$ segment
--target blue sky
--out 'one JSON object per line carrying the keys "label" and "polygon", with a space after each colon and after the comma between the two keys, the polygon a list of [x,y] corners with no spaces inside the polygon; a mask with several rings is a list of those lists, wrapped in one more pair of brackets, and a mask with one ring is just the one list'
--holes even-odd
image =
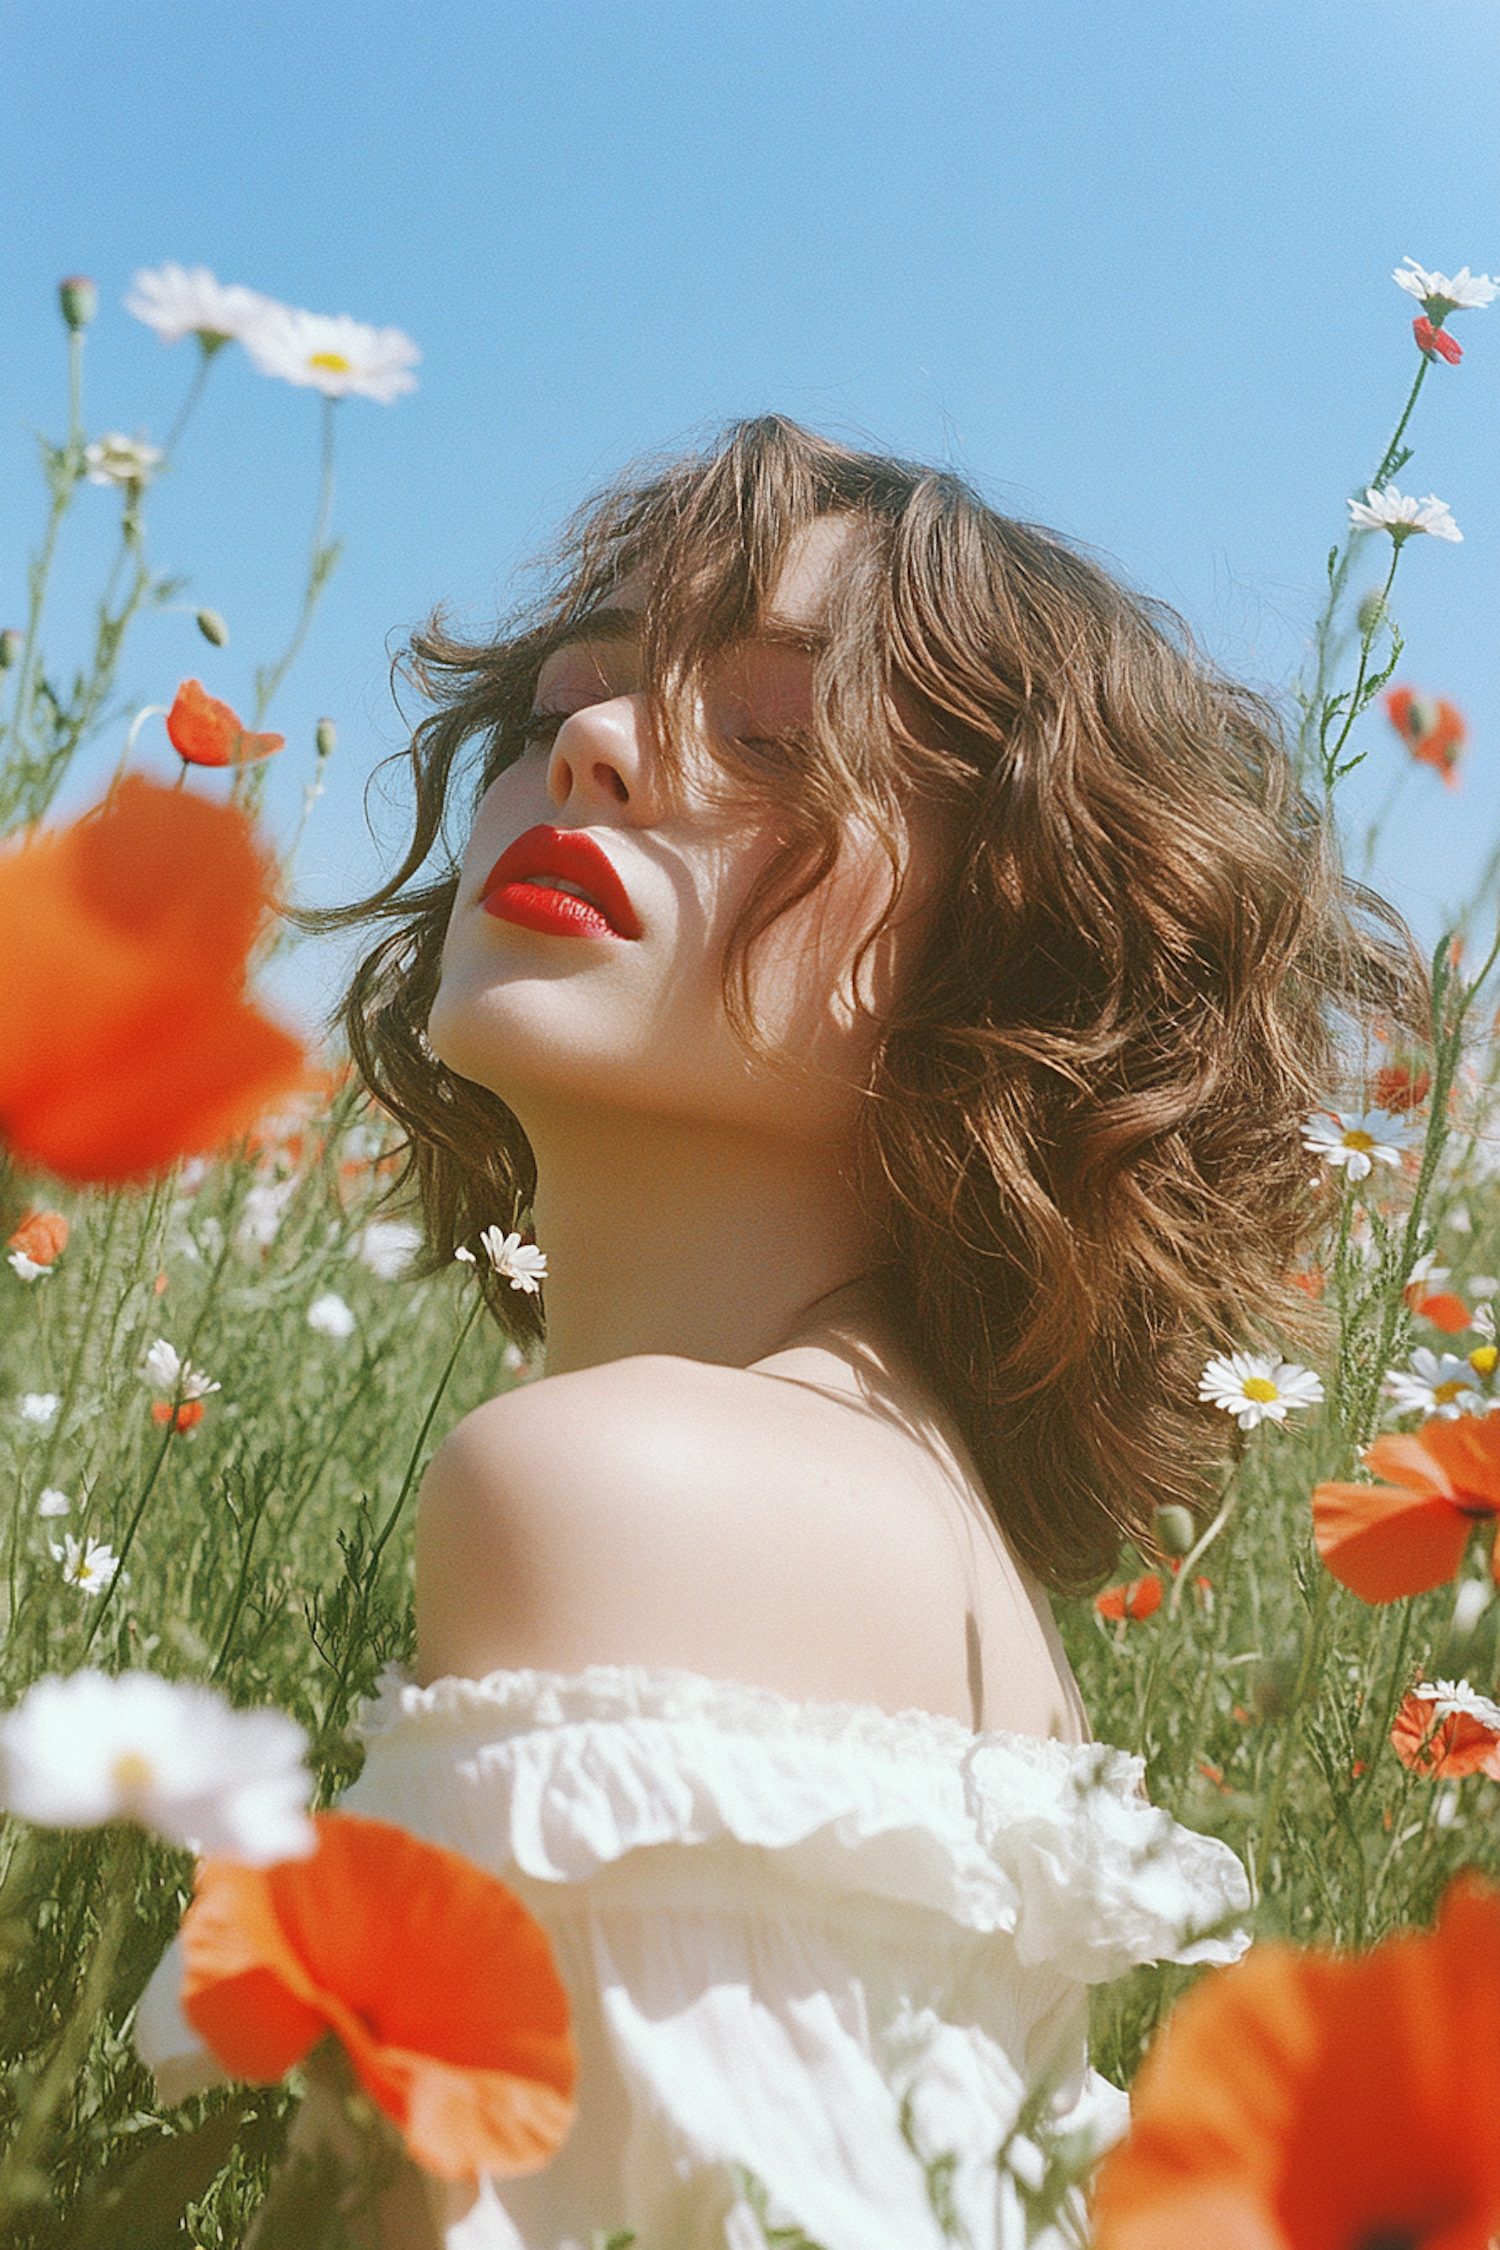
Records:
{"label": "blue sky", "polygon": [[[361,804],[371,769],[403,740],[386,673],[401,636],[438,601],[476,625],[501,612],[558,519],[628,460],[694,439],[730,415],[776,407],[835,434],[957,466],[1001,506],[1079,537],[1181,612],[1220,661],[1280,694],[1295,675],[1344,502],[1377,460],[1414,368],[1410,303],[1388,278],[1399,259],[1500,273],[1500,7],[1495,0],[1002,0],[917,7],[821,0],[435,0],[422,11],[390,0],[3,0],[0,165],[7,239],[0,391],[0,611],[18,619],[40,510],[30,433],[63,421],[59,275],[95,274],[102,308],[89,342],[89,425],[162,434],[192,373],[193,345],[164,349],[120,304],[137,266],[196,262],[295,304],[405,328],[422,346],[421,389],[387,409],[355,398],[340,407],[336,529],[348,544],[311,638],[272,715],[290,741],[271,778],[269,818],[290,832],[320,713],[337,718],[341,744],[300,862],[309,896],[346,897],[380,865]],[[1463,791],[1416,770],[1404,780],[1376,873],[1428,939],[1463,900],[1499,830],[1500,305],[1455,320],[1466,361],[1428,378],[1404,489],[1443,496],[1467,536],[1407,548],[1396,607],[1409,641],[1401,675],[1463,706],[1473,733]],[[230,620],[231,645],[211,651],[183,613],[146,621],[121,676],[128,703],[163,702],[188,672],[236,703],[289,632],[314,504],[318,404],[228,351],[151,512],[152,553]],[[53,660],[75,659],[113,522],[113,496],[85,488],[60,559]],[[1406,767],[1382,720],[1367,720],[1346,810],[1356,836]],[[309,948],[277,972],[285,1002],[307,1018],[332,989],[337,963]],[[85,795],[120,749],[128,707],[78,784]],[[140,737],[145,762],[175,765],[152,721]]]}

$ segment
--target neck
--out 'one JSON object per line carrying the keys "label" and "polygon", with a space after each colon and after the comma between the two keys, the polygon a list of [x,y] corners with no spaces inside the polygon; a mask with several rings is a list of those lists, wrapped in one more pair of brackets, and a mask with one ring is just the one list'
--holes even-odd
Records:
{"label": "neck", "polygon": [[787,1344],[813,1305],[862,1274],[871,1262],[869,1228],[839,1152],[817,1145],[614,1111],[524,1122],[538,1162],[535,1235],[547,1258],[547,1371],[564,1373],[639,1354],[667,1354],[730,1366],[748,1366]]}

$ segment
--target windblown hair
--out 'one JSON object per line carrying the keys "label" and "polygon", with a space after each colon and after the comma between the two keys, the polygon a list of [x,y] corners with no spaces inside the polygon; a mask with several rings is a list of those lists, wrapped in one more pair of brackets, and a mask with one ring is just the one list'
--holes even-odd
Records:
{"label": "windblown hair", "polygon": [[[1411,1020],[1421,972],[1392,917],[1343,882],[1324,818],[1298,789],[1273,711],[1197,656],[1180,619],[1131,593],[1056,536],[997,514],[954,475],[850,451],[774,417],[733,426],[717,446],[616,486],[578,515],[554,558],[551,593],[499,640],[469,643],[436,618],[412,641],[408,669],[432,708],[412,740],[415,833],[401,868],[373,897],[322,921],[392,924],[356,973],[343,1015],[354,1057],[375,1094],[401,1122],[437,1260],[493,1222],[516,1228],[535,1191],[533,1155],[506,1105],[437,1062],[424,1040],[456,878],[444,811],[472,750],[480,789],[521,752],[541,663],[629,575],[646,587],[643,680],[669,773],[693,690],[715,658],[758,630],[792,543],[817,517],[847,516],[808,732],[788,740],[773,783],[787,841],[750,896],[723,966],[731,1017],[755,1041],[750,968],[757,938],[831,869],[851,817],[873,825],[889,856],[896,910],[911,803],[937,803],[953,848],[917,966],[882,1027],[863,1114],[863,1172],[888,1317],[959,1425],[1011,1544],[1047,1584],[1070,1588],[1098,1578],[1127,1534],[1150,1551],[1155,1507],[1202,1498],[1207,1465],[1224,1449],[1225,1417],[1196,1398],[1206,1353],[1307,1324],[1307,1301],[1289,1278],[1317,1214],[1302,1120],[1333,1093],[1348,1028],[1380,1010]],[[492,1310],[524,1341],[542,1333],[536,1305],[487,1278]]]}

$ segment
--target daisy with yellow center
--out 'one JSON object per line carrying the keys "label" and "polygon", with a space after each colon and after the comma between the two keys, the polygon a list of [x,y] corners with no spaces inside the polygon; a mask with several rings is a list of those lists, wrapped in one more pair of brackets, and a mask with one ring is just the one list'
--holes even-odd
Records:
{"label": "daisy with yellow center", "polygon": [[1416,1132],[1410,1121],[1381,1109],[1349,1114],[1331,1111],[1316,1113],[1306,1121],[1302,1145],[1335,1167],[1344,1170],[1351,1182],[1368,1178],[1376,1164],[1398,1171],[1405,1151],[1416,1144]]}
{"label": "daisy with yellow center", "polygon": [[1198,1398],[1235,1415],[1239,1429],[1249,1432],[1265,1421],[1284,1422],[1289,1411],[1317,1404],[1325,1397],[1321,1379],[1309,1369],[1280,1359],[1278,1355],[1237,1352],[1210,1358],[1200,1378]]}
{"label": "daisy with yellow center", "polygon": [[1388,1370],[1381,1389],[1398,1413],[1415,1413],[1454,1421],[1465,1415],[1481,1415],[1489,1411],[1492,1402],[1481,1387],[1484,1377],[1492,1371],[1495,1361],[1493,1347],[1480,1347],[1467,1358],[1420,1347],[1413,1351],[1407,1367]]}
{"label": "daisy with yellow center", "polygon": [[246,350],[259,371],[320,392],[330,400],[357,394],[387,405],[417,386],[411,369],[422,358],[413,340],[396,328],[377,329],[344,315],[326,316],[277,305],[244,340]]}

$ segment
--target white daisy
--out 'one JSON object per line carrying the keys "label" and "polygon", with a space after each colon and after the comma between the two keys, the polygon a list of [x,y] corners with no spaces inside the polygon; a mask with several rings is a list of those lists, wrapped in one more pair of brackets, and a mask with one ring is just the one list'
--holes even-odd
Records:
{"label": "white daisy", "polygon": [[20,1419],[25,1423],[44,1431],[50,1429],[56,1417],[62,1401],[57,1394],[43,1393],[24,1393],[19,1397],[17,1409]]}
{"label": "white daisy", "polygon": [[180,1359],[175,1349],[164,1339],[158,1338],[153,1342],[147,1354],[142,1376],[164,1395],[188,1401],[199,1400],[221,1389],[220,1382],[210,1380],[189,1361]]}
{"label": "white daisy", "polygon": [[1334,1166],[1344,1169],[1353,1182],[1367,1178],[1376,1163],[1399,1170],[1404,1150],[1414,1145],[1414,1128],[1398,1116],[1378,1110],[1357,1113],[1319,1112],[1306,1120],[1302,1145]]}
{"label": "white daisy", "polygon": [[1475,1691],[1466,1680],[1441,1680],[1418,1682],[1411,1691],[1414,1698],[1434,1705],[1434,1723],[1459,1714],[1468,1716],[1500,1735],[1500,1705]]}
{"label": "white daisy", "polygon": [[54,1560],[61,1564],[63,1579],[83,1593],[92,1596],[103,1592],[111,1585],[119,1568],[119,1559],[107,1543],[97,1542],[90,1537],[76,1539],[70,1534],[64,1534],[63,1545],[50,1544],[49,1550]]}
{"label": "white daisy", "polygon": [[377,329],[345,315],[326,316],[277,305],[242,338],[253,362],[261,372],[316,389],[329,398],[360,394],[387,405],[418,386],[409,370],[422,356],[415,342],[396,328]]}
{"label": "white daisy", "polygon": [[1397,268],[1392,277],[1396,283],[1421,302],[1430,317],[1436,318],[1461,309],[1478,309],[1488,306],[1500,292],[1500,287],[1487,275],[1471,276],[1467,265],[1451,278],[1441,272],[1424,270],[1408,256],[1404,261],[1405,270]]}
{"label": "white daisy", "polygon": [[306,1324],[314,1332],[335,1339],[346,1339],[355,1332],[356,1317],[345,1300],[335,1292],[327,1292],[313,1301],[306,1314]]}
{"label": "white daisy", "polygon": [[8,1255],[8,1262],[21,1280],[28,1283],[47,1276],[53,1271],[51,1264],[34,1261],[25,1252],[18,1250]]}
{"label": "white daisy", "polygon": [[1318,1404],[1325,1397],[1321,1379],[1306,1367],[1280,1360],[1276,1355],[1237,1352],[1209,1358],[1199,1381],[1199,1399],[1233,1413],[1241,1430],[1252,1430],[1265,1420],[1283,1422],[1289,1410]]}
{"label": "white daisy", "polygon": [[423,1240],[422,1230],[409,1222],[389,1220],[371,1220],[356,1237],[351,1246],[353,1255],[379,1278],[385,1280],[396,1278],[409,1267]]}
{"label": "white daisy", "polygon": [[70,1513],[71,1504],[67,1494],[57,1488],[43,1488],[37,1503],[37,1515],[42,1518],[57,1518]]}
{"label": "white daisy", "polygon": [[162,449],[149,445],[142,437],[133,439],[117,432],[110,432],[86,446],[84,455],[88,481],[101,486],[143,485],[148,482],[163,459]]}
{"label": "white daisy", "polygon": [[1456,1420],[1465,1414],[1478,1415],[1486,1413],[1489,1403],[1477,1385],[1476,1373],[1469,1361],[1446,1352],[1438,1354],[1426,1347],[1419,1347],[1411,1354],[1407,1369],[1388,1369],[1381,1390],[1400,1413],[1419,1412],[1430,1418]]}
{"label": "white daisy", "polygon": [[138,270],[124,307],[135,317],[153,329],[164,343],[173,344],[194,333],[210,351],[233,339],[243,341],[250,330],[276,308],[274,301],[242,285],[221,285],[210,270],[201,266],[186,270],[171,261],[159,269]]}
{"label": "white daisy", "polygon": [[1368,487],[1364,501],[1351,500],[1347,503],[1353,525],[1361,529],[1388,530],[1397,543],[1417,533],[1426,533],[1453,543],[1462,542],[1463,536],[1446,504],[1431,494],[1419,499],[1402,495],[1393,484],[1381,488]]}
{"label": "white daisy", "polygon": [[517,1292],[537,1294],[546,1275],[547,1263],[545,1254],[533,1245],[524,1244],[519,1233],[504,1234],[497,1224],[484,1230],[480,1238],[493,1267]]}
{"label": "white daisy", "polygon": [[94,1827],[115,1819],[134,1820],[179,1844],[258,1866],[311,1853],[316,1835],[305,1813],[311,1784],[303,1759],[307,1736],[299,1725],[279,1709],[235,1710],[216,1691],[138,1671],[112,1677],[90,1670],[39,1681],[0,1722],[0,1799],[9,1811],[45,1826]]}

